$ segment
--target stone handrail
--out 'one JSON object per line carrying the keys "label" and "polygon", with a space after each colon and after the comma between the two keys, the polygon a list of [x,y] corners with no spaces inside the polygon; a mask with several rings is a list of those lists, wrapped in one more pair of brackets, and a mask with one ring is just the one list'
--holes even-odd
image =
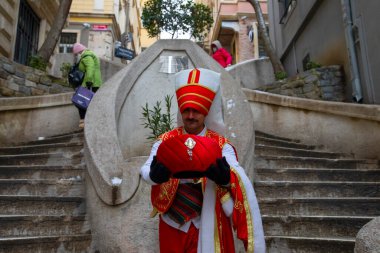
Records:
{"label": "stone handrail", "polygon": [[304,142],[316,145],[321,145],[331,151],[351,153],[357,158],[372,159],[380,159],[380,131],[378,127],[380,122],[380,105],[372,105],[314,100],[278,95],[265,92],[243,89],[250,103],[254,114],[255,130],[259,130],[278,135],[295,139],[299,139]]}
{"label": "stone handrail", "polygon": [[78,124],[79,118],[77,109],[72,104],[71,99],[73,92],[59,94],[39,96],[22,97],[0,98],[0,145],[12,145],[35,140],[39,137],[47,137],[72,132],[78,130]]}

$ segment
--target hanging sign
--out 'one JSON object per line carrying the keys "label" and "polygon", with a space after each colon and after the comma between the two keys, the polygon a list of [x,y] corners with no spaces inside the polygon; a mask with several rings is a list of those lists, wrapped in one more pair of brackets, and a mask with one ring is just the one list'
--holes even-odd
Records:
{"label": "hanging sign", "polygon": [[134,57],[134,51],[126,48],[120,47],[116,47],[115,50],[115,56],[121,58],[129,60],[132,60]]}

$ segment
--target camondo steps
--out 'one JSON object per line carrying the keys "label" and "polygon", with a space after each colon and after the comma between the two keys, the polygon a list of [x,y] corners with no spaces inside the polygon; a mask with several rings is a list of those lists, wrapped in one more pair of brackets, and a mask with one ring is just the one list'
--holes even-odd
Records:
{"label": "camondo steps", "polygon": [[41,253],[48,252],[90,252],[91,236],[89,225],[86,219],[84,172],[85,165],[82,160],[83,132],[77,132],[32,142],[21,146],[0,148],[0,253],[6,253],[37,252]]}
{"label": "camondo steps", "polygon": [[[357,160],[346,154],[327,152],[318,147],[302,144],[298,141],[274,136],[256,131],[255,161],[256,173],[255,188],[262,214],[268,253],[353,253],[356,234],[364,224],[380,214],[380,168],[378,160]],[[91,252],[91,233],[86,216],[83,154],[83,133],[79,132],[32,142],[21,146],[0,148],[0,253],[39,252]]]}
{"label": "camondo steps", "polygon": [[380,214],[380,168],[378,160],[358,160],[347,154],[333,153],[322,151],[322,148],[302,144],[298,141],[274,136],[256,131],[255,158],[256,177],[255,188],[260,205],[267,245],[267,252],[274,253],[346,253],[354,251],[356,233],[369,221]]}

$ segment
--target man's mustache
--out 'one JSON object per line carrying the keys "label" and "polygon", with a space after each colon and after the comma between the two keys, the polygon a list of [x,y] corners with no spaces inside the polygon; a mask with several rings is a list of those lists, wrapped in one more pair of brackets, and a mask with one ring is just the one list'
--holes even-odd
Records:
{"label": "man's mustache", "polygon": [[184,121],[191,123],[196,123],[199,121],[195,119],[187,119]]}

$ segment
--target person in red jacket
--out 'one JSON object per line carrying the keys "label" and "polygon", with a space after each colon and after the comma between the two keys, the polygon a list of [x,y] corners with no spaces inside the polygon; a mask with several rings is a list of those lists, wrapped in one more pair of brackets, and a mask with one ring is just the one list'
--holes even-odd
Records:
{"label": "person in red jacket", "polygon": [[213,59],[217,61],[221,66],[225,68],[226,67],[232,64],[232,57],[228,51],[222,47],[220,42],[217,40],[216,40],[212,42],[211,47],[213,53],[212,55]]}

